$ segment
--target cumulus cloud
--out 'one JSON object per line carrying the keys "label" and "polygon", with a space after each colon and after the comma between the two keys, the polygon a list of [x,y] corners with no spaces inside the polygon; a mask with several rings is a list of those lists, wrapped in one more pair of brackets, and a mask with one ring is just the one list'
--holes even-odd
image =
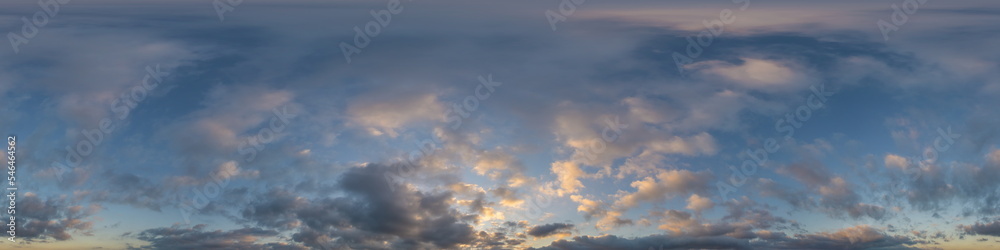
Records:
{"label": "cumulus cloud", "polygon": [[887,154],[885,157],[884,162],[885,166],[890,167],[894,167],[896,168],[905,170],[910,165],[909,160],[901,156],[896,155],[892,154]]}
{"label": "cumulus cloud", "polygon": [[686,208],[694,211],[700,213],[705,210],[713,208],[715,205],[712,200],[705,197],[702,197],[696,194],[692,194],[687,200],[688,204]]}
{"label": "cumulus cloud", "polygon": [[598,220],[595,227],[606,230],[616,228],[620,226],[629,225],[635,223],[631,220],[623,217],[623,213],[620,211],[611,209],[609,204],[600,200],[589,199],[579,195],[573,195],[569,197],[580,205],[577,206],[577,212],[582,212],[587,220],[598,218]]}
{"label": "cumulus cloud", "polygon": [[352,122],[364,127],[373,135],[378,136],[383,134],[392,137],[398,136],[398,129],[413,122],[422,121],[439,121],[445,119],[445,108],[438,100],[436,95],[431,94],[417,95],[411,94],[395,96],[381,96],[386,92],[378,92],[365,98],[361,98],[348,109]]}
{"label": "cumulus cloud", "polygon": [[498,150],[492,150],[488,151],[484,150],[477,154],[477,159],[473,168],[479,175],[486,175],[495,180],[505,180],[507,186],[514,187],[519,187],[534,184],[535,179],[525,175],[526,169],[515,156]]}
{"label": "cumulus cloud", "polygon": [[512,189],[503,187],[501,187],[491,190],[491,193],[500,198],[500,204],[505,206],[512,207],[518,207],[524,203],[524,199],[520,198],[517,192]]}
{"label": "cumulus cloud", "polygon": [[693,136],[686,138],[676,136],[665,140],[653,141],[649,143],[649,149],[655,152],[667,154],[701,155],[711,155],[716,153],[717,149],[714,139],[709,133],[700,133]]}
{"label": "cumulus cloud", "polygon": [[709,189],[709,182],[713,180],[713,176],[711,172],[707,171],[692,172],[688,170],[666,170],[656,175],[656,178],[648,177],[634,182],[630,185],[638,190],[633,193],[629,193],[621,197],[614,205],[623,208],[631,208],[637,206],[641,202],[659,202],[678,195],[682,195],[692,193],[698,193],[705,194]]}
{"label": "cumulus cloud", "polygon": [[571,162],[556,162],[552,164],[552,171],[557,177],[559,188],[557,191],[559,196],[575,193],[585,186],[579,179],[588,176],[579,166],[578,164]]}
{"label": "cumulus cloud", "polygon": [[989,154],[987,156],[988,161],[992,164],[996,165],[1000,165],[1000,149],[995,149]]}
{"label": "cumulus cloud", "polygon": [[660,214],[655,215],[662,218],[662,224],[657,228],[675,233],[676,234],[681,234],[689,230],[696,229],[699,224],[697,219],[691,213],[675,210],[667,210]]}

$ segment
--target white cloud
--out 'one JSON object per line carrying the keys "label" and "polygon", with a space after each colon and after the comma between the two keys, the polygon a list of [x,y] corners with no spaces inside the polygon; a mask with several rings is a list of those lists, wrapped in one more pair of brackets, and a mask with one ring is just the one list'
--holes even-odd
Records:
{"label": "white cloud", "polygon": [[246,171],[239,168],[236,161],[228,161],[218,165],[218,166],[214,172],[214,176],[221,179],[227,179],[237,177],[255,178],[259,176],[259,171],[255,170]]}
{"label": "white cloud", "polygon": [[697,195],[698,194],[692,194],[688,199],[688,204],[686,208],[694,211],[700,213],[705,210],[713,208],[715,204],[711,199]]}
{"label": "white cloud", "polygon": [[733,85],[748,89],[772,92],[789,90],[804,86],[803,82],[806,78],[803,74],[799,73],[797,69],[781,62],[768,60],[749,58],[741,58],[743,64],[734,64],[722,61],[704,61],[685,66],[685,68],[697,71],[699,75],[710,78],[720,77]]}
{"label": "white cloud", "polygon": [[714,139],[710,134],[703,132],[687,138],[676,136],[663,140],[654,141],[650,142],[649,147],[652,151],[661,153],[670,154],[699,155],[714,155],[717,151],[717,147]]}
{"label": "white cloud", "polygon": [[376,94],[361,98],[348,109],[352,123],[365,127],[371,134],[377,136],[385,134],[391,137],[398,136],[398,129],[417,121],[438,121],[444,119],[445,108],[438,100],[436,95],[430,94],[390,97]]}
{"label": "white cloud", "polygon": [[1000,165],[1000,149],[995,149],[997,150],[994,150],[989,154],[987,156],[988,161],[996,165]]}
{"label": "white cloud", "polygon": [[581,169],[577,163],[565,161],[553,162],[551,170],[556,175],[559,182],[559,188],[557,192],[559,196],[563,196],[566,194],[570,194],[575,193],[585,186],[579,179],[587,176],[587,174]]}
{"label": "white cloud", "polygon": [[892,154],[887,154],[884,159],[884,162],[885,166],[898,168],[902,170],[906,170],[910,164],[908,159],[904,158],[904,157]]}
{"label": "white cloud", "polygon": [[616,207],[623,209],[633,208],[641,202],[660,202],[678,195],[682,195],[692,193],[705,193],[709,188],[708,182],[714,179],[710,171],[693,172],[686,170],[664,170],[655,177],[647,177],[632,183],[631,186],[637,189],[636,192],[627,194],[623,196],[615,203]]}

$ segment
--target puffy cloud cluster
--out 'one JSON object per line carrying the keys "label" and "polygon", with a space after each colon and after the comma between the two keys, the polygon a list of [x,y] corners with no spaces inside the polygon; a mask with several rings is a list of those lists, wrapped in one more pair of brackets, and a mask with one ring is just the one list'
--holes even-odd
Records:
{"label": "puffy cloud cluster", "polygon": [[427,193],[415,190],[402,183],[390,182],[386,177],[387,171],[398,166],[370,164],[365,166],[351,169],[340,178],[337,188],[346,195],[335,198],[331,197],[305,198],[284,190],[273,190],[241,212],[243,217],[263,227],[299,231],[292,236],[295,241],[311,247],[329,246],[356,248],[450,248],[473,243],[478,234],[470,224],[478,221],[478,215],[462,213],[451,207],[455,202],[452,192]]}
{"label": "puffy cloud cluster", "polygon": [[714,177],[710,171],[704,171],[694,172],[686,170],[667,170],[659,173],[654,177],[648,177],[634,182],[630,185],[638,190],[635,192],[624,195],[615,205],[625,209],[631,208],[636,206],[641,202],[660,202],[678,195],[684,195],[692,193],[706,195],[710,188],[710,183]]}
{"label": "puffy cloud cluster", "polygon": [[16,234],[17,239],[24,239],[30,242],[53,240],[63,241],[73,239],[71,233],[75,232],[90,235],[93,229],[93,222],[86,219],[103,209],[100,205],[94,204],[87,206],[73,205],[74,201],[63,196],[44,199],[35,194],[29,192],[18,198],[16,206],[17,229]]}

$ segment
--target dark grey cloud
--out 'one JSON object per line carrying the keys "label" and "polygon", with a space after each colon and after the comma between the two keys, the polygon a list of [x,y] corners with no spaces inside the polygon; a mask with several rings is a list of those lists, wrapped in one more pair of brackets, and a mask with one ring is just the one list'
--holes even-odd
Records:
{"label": "dark grey cloud", "polygon": [[866,225],[842,229],[842,230],[831,233],[798,234],[793,237],[787,237],[780,235],[766,240],[762,242],[756,243],[758,247],[765,249],[920,249],[910,246],[917,244],[925,244],[926,242],[915,240],[906,236],[891,236],[879,230]]}
{"label": "dark grey cloud", "polygon": [[474,249],[498,249],[509,249],[522,248],[528,236],[523,232],[528,226],[526,221],[521,221],[517,222],[513,221],[504,221],[506,222],[494,223],[494,227],[486,231],[479,231],[477,234],[477,238],[472,245]]}
{"label": "dark grey cloud", "polygon": [[761,204],[743,196],[741,200],[734,199],[724,203],[728,214],[722,218],[722,221],[744,225],[749,225],[756,229],[779,230],[785,230],[802,231],[799,222],[773,215],[774,207],[767,204]]}
{"label": "dark grey cloud", "polygon": [[91,234],[93,222],[86,219],[103,208],[96,204],[88,206],[74,205],[73,201],[65,197],[53,197],[44,199],[31,192],[18,198],[16,206],[18,227],[16,231],[17,239],[23,239],[29,242],[56,240],[60,241],[73,239],[71,233]]}
{"label": "dark grey cloud", "polygon": [[965,213],[972,213],[984,216],[993,216],[1000,215],[1000,182],[995,181],[1000,177],[1000,150],[995,149],[986,155],[986,162],[980,165],[974,164],[958,164],[950,166],[951,176],[950,181],[943,183],[949,187],[957,187],[956,197],[949,197],[941,200],[945,202],[952,198],[958,198],[971,204],[965,208]]}
{"label": "dark grey cloud", "polygon": [[[452,248],[462,244],[472,244],[478,235],[469,224],[478,220],[478,215],[462,213],[453,208],[452,193],[447,191],[431,193],[414,190],[402,183],[390,182],[386,174],[403,166],[369,164],[348,170],[340,179],[336,192],[343,192],[345,196],[334,198],[322,198],[308,199],[286,191],[274,190],[242,211],[243,218],[264,227],[273,228],[298,229],[293,239],[308,246],[315,247],[326,245],[339,247],[360,248]],[[389,245],[382,244],[383,241],[391,241]]]}
{"label": "dark grey cloud", "polygon": [[477,235],[477,240],[472,245],[476,249],[512,249],[521,245],[525,242],[525,240],[503,232],[494,232],[490,233],[485,231],[480,231]]}
{"label": "dark grey cloud", "polygon": [[547,246],[539,248],[528,248],[532,249],[546,250],[567,249],[582,250],[613,249],[724,249],[753,249],[748,241],[729,237],[672,237],[664,235],[655,235],[633,238],[625,238],[613,235],[607,235],[605,236],[577,236],[570,240],[561,239],[553,242]]}
{"label": "dark grey cloud", "polygon": [[129,249],[164,249],[168,250],[177,249],[308,249],[302,246],[278,243],[265,243],[259,242],[261,238],[278,236],[278,231],[247,227],[233,230],[224,230],[206,231],[206,224],[199,224],[190,228],[174,226],[170,227],[147,229],[137,234],[127,233],[122,236],[127,237],[132,237],[149,243],[150,245],[135,247],[129,245]]}
{"label": "dark grey cloud", "polygon": [[981,222],[977,222],[972,225],[961,225],[957,228],[963,232],[968,234],[977,235],[985,235],[996,236],[1000,237],[1000,220],[995,220],[995,221],[983,223]]}
{"label": "dark grey cloud", "polygon": [[[902,181],[906,190],[906,198],[909,204],[920,210],[927,211],[935,211],[950,204],[950,200],[955,198],[958,191],[955,186],[948,182],[952,182],[947,175],[948,169],[937,164],[931,164],[926,166],[919,166],[919,175],[908,178]],[[986,194],[973,190],[967,190],[967,192],[978,194]],[[969,186],[960,184],[962,182],[953,182],[960,186]],[[982,173],[986,175],[992,173]],[[975,189],[979,189],[978,185]]]}
{"label": "dark grey cloud", "polygon": [[540,225],[529,228],[526,233],[529,235],[537,237],[545,237],[556,234],[565,233],[570,233],[569,229],[570,230],[574,228],[574,224],[560,223],[552,223],[548,224]]}
{"label": "dark grey cloud", "polygon": [[783,233],[765,232],[753,237],[754,241],[726,236],[705,236],[701,237],[687,236],[653,235],[643,237],[627,238],[611,235],[595,237],[589,236],[581,236],[575,237],[571,240],[558,240],[545,247],[528,249],[695,249],[919,249],[911,246],[916,244],[927,243],[902,236],[891,236],[868,226],[858,226],[831,233],[798,234],[790,238]]}

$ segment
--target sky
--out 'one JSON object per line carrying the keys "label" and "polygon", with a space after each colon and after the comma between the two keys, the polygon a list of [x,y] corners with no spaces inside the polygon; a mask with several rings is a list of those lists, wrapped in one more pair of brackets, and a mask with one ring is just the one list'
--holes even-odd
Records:
{"label": "sky", "polygon": [[716,1],[634,1],[256,0],[45,0],[0,2],[0,31],[7,32],[0,50],[0,131],[8,136],[8,177],[3,249],[981,249],[1000,248],[1000,55],[1000,3],[993,1],[889,0],[881,1],[820,1],[746,0]]}

